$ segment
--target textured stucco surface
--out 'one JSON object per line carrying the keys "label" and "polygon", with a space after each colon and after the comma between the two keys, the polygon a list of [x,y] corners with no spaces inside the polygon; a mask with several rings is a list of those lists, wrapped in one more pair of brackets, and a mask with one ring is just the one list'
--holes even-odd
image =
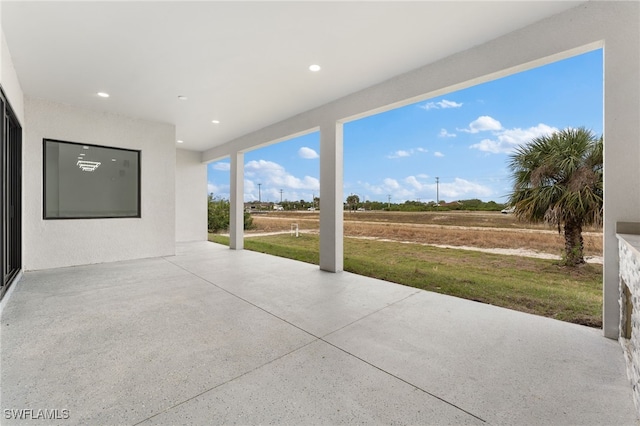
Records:
{"label": "textured stucco surface", "polygon": [[176,181],[175,185],[176,211],[176,242],[199,241],[207,241],[207,166],[200,161],[201,153],[177,148],[176,153]]}
{"label": "textured stucco surface", "polygon": [[[23,144],[24,196],[23,212],[24,242],[23,265],[25,270],[31,270],[169,255],[173,254],[175,249],[175,170],[176,166],[175,129],[172,125],[145,121],[123,116],[86,110],[47,101],[27,98],[25,102],[25,136]],[[50,220],[43,220],[42,207],[43,199],[42,154],[43,138],[141,150],[141,218]]]}
{"label": "textured stucco surface", "polygon": [[[11,53],[8,46],[3,32],[0,26],[0,84],[7,97],[10,104],[20,123],[24,128],[24,96],[14,66]],[[2,8],[0,3],[0,12]]]}

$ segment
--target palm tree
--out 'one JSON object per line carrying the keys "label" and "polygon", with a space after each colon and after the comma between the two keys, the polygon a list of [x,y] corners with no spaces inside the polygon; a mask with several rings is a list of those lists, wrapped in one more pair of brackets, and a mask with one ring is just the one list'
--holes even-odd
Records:
{"label": "palm tree", "polygon": [[360,201],[359,196],[355,194],[350,194],[346,199],[347,204],[349,205],[350,210],[356,210],[357,206],[358,205]]}
{"label": "palm tree", "polygon": [[559,234],[564,227],[565,247],[564,265],[573,266],[584,263],[582,229],[586,225],[601,225],[603,216],[603,138],[584,128],[569,128],[548,135],[534,138],[527,144],[517,149],[510,159],[509,166],[513,174],[514,190],[509,196],[509,203],[514,209],[514,213],[519,219],[534,222],[544,222],[557,225]]}

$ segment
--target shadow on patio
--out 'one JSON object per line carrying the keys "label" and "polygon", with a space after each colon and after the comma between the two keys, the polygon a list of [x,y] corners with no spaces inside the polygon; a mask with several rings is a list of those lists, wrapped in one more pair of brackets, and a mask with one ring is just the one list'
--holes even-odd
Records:
{"label": "shadow on patio", "polygon": [[26,273],[2,313],[2,424],[11,424],[20,409],[31,409],[33,418],[45,409],[68,413],[68,419],[51,421],[60,424],[338,424],[342,423],[393,424],[636,424],[636,418],[621,348],[597,330],[345,273],[333,274],[320,271],[316,266],[204,242],[179,245],[177,256],[40,271]]}

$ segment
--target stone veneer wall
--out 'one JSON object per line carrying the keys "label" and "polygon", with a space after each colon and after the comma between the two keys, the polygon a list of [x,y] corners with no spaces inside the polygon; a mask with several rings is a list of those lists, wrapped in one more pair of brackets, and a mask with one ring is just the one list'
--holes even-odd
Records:
{"label": "stone veneer wall", "polygon": [[640,235],[618,234],[619,246],[620,281],[620,297],[619,302],[621,307],[620,328],[620,341],[624,350],[627,366],[627,373],[632,385],[635,406],[640,415]]}

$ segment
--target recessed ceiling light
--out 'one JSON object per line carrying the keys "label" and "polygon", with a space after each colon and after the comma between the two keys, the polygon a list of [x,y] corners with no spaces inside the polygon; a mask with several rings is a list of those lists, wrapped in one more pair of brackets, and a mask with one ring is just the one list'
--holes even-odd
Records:
{"label": "recessed ceiling light", "polygon": [[114,162],[117,160],[114,158],[110,161]]}
{"label": "recessed ceiling light", "polygon": [[78,161],[77,164],[80,169],[84,171],[92,172],[100,166],[101,164],[100,162],[88,161]]}
{"label": "recessed ceiling light", "polygon": [[309,70],[313,72],[317,72],[321,70],[321,67],[319,65],[315,64],[309,66]]}
{"label": "recessed ceiling light", "polygon": [[108,93],[104,92],[99,92],[96,94],[100,97],[107,98],[110,96]]}
{"label": "recessed ceiling light", "polygon": [[82,156],[78,156],[78,159],[81,160],[84,158]]}
{"label": "recessed ceiling light", "polygon": [[177,140],[177,143],[182,144],[183,142],[183,140]]}
{"label": "recessed ceiling light", "polygon": [[188,99],[187,96],[179,95],[178,98],[178,100],[184,101]]}
{"label": "recessed ceiling light", "polygon": [[83,153],[78,154],[81,156],[85,156],[87,154]]}
{"label": "recessed ceiling light", "polygon": [[83,146],[83,149],[87,150],[90,148],[87,146]]}
{"label": "recessed ceiling light", "polygon": [[218,124],[221,122],[218,120],[212,120],[212,123],[214,124]]}

